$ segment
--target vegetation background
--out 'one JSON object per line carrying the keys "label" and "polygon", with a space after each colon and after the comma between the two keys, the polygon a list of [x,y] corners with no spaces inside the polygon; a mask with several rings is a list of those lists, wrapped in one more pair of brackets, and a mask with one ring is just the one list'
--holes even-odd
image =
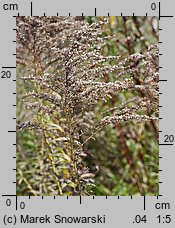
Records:
{"label": "vegetation background", "polygon": [[[159,157],[158,136],[158,122],[153,120],[152,121],[135,123],[131,122],[116,123],[115,126],[109,125],[95,135],[94,139],[90,140],[85,146],[85,155],[83,159],[87,166],[94,175],[94,186],[90,194],[95,195],[117,195],[121,196],[132,195],[159,195],[158,182]],[[151,44],[158,44],[158,21],[156,17],[119,17],[111,16],[109,24],[103,26],[103,35],[114,35],[116,39],[109,40],[103,51],[105,55],[119,55],[127,56],[136,53],[145,53]],[[39,189],[39,184],[41,177],[40,162],[41,142],[40,137],[35,131],[27,130],[17,133],[17,195],[34,195]],[[31,118],[33,112],[24,107],[21,97],[29,90],[32,85],[30,83],[26,85],[20,78],[23,75],[25,75],[25,66],[22,64],[17,64],[17,122],[21,122]],[[104,112],[109,109],[120,104],[119,101],[123,100],[130,95],[127,93],[113,95],[111,100],[106,103],[101,102],[96,110],[96,114],[97,118]],[[89,24],[104,18],[102,17],[92,17],[79,17],[79,20],[87,20]],[[115,74],[111,73],[104,78],[105,81],[111,81]],[[44,177],[49,179],[50,174],[46,173]],[[137,78],[137,83],[141,84],[141,79]],[[137,96],[141,97],[144,95],[138,92]],[[49,184],[52,185],[52,179]]]}

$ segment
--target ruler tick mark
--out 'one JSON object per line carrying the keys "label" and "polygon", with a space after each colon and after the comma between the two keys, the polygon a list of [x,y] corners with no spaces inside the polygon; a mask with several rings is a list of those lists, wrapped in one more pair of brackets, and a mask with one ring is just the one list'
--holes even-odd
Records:
{"label": "ruler tick mark", "polygon": [[31,16],[33,16],[33,3],[31,1]]}
{"label": "ruler tick mark", "polygon": [[159,17],[163,18],[173,18],[173,16],[166,16],[165,17],[164,15]]}
{"label": "ruler tick mark", "polygon": [[171,146],[172,145],[173,147],[173,144],[169,143],[171,144],[166,143],[164,144],[158,144],[161,146]]}
{"label": "ruler tick mark", "polygon": [[12,195],[8,194],[10,195],[4,195],[4,194],[1,196],[6,197],[16,197],[16,195]]}
{"label": "ruler tick mark", "polygon": [[144,210],[146,210],[146,197],[144,195]]}
{"label": "ruler tick mark", "polygon": [[160,19],[161,10],[160,7],[160,1],[159,3],[159,21]]}
{"label": "ruler tick mark", "polygon": [[8,68],[11,69],[15,69],[17,67],[1,67],[4,69]]}
{"label": "ruler tick mark", "polygon": [[16,194],[16,211],[18,208],[18,198]]}

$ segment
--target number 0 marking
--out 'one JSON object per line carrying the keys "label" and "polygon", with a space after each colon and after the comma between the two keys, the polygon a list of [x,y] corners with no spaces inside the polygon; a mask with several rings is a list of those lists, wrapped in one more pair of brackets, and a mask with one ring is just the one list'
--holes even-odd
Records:
{"label": "number 0 marking", "polygon": [[6,202],[6,204],[7,206],[11,206],[11,199],[7,199]]}
{"label": "number 0 marking", "polygon": [[20,203],[20,208],[23,209],[25,209],[25,203],[23,202]]}
{"label": "number 0 marking", "polygon": [[151,4],[151,9],[154,10],[156,10],[156,4],[154,3]]}

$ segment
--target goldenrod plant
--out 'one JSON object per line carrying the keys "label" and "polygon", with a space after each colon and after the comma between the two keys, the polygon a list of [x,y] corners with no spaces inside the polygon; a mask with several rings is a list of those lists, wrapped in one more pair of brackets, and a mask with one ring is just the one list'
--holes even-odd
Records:
{"label": "goldenrod plant", "polygon": [[[149,167],[144,167],[144,157],[143,146],[148,150],[152,149],[151,153],[157,153],[159,92],[159,67],[158,60],[159,55],[155,22],[145,18],[111,17],[17,17],[17,147],[17,194],[22,195],[109,195],[120,194],[120,186],[126,189],[128,184],[128,188],[124,194],[142,194],[149,193],[154,194],[158,193],[155,186],[149,189],[149,178],[145,175],[146,170],[157,179],[156,171]],[[144,37],[143,23],[148,23],[154,38],[153,44]],[[134,159],[134,152],[136,158],[140,156],[142,168],[137,169]],[[121,163],[116,161],[122,156],[123,161],[129,165],[125,170],[121,168]],[[103,141],[109,144],[112,138],[114,140],[104,152]],[[106,185],[104,178],[107,174],[107,179],[116,179]],[[145,145],[151,135],[153,146]],[[132,176],[118,178],[122,175],[126,176],[130,169]],[[102,173],[105,166],[111,171],[107,173]],[[135,189],[129,190],[132,185],[136,185]],[[133,144],[136,150],[131,153]],[[114,31],[117,26],[118,34]],[[143,134],[146,128],[148,133]],[[137,141],[132,143],[132,138]],[[146,180],[141,180],[143,175]],[[104,180],[104,185],[99,180]],[[113,167],[116,173],[112,173]]]}

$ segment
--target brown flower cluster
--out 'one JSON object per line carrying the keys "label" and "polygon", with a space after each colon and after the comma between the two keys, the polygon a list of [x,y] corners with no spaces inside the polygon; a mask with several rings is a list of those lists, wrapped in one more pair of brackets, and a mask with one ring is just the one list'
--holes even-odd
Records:
{"label": "brown flower cluster", "polygon": [[[33,83],[28,92],[22,99],[27,109],[35,109],[37,113],[33,120],[38,121],[39,131],[42,137],[42,143],[45,147],[41,155],[43,161],[41,169],[43,173],[47,169],[51,170],[55,184],[53,189],[47,182],[42,183],[44,187],[38,192],[35,188],[35,194],[84,195],[91,193],[90,189],[93,185],[93,175],[85,166],[82,158],[85,154],[83,150],[84,144],[106,125],[124,121],[146,121],[158,119],[158,84],[159,80],[158,65],[158,48],[152,45],[145,54],[136,53],[129,56],[106,56],[103,52],[104,46],[112,39],[116,37],[104,36],[102,32],[103,28],[108,22],[107,17],[102,21],[96,22],[89,24],[84,20],[79,20],[74,17],[17,17],[17,64],[24,67],[26,74],[21,76],[25,83]],[[104,103],[116,96],[123,93],[127,91],[133,96],[126,101],[121,101],[121,105],[113,108],[101,114],[101,118],[96,118],[95,110],[102,101]],[[19,130],[30,127],[34,129],[34,123],[30,121],[25,123],[19,123],[18,128]],[[112,81],[105,81],[106,75],[113,75]],[[136,95],[142,93],[142,97]]]}

